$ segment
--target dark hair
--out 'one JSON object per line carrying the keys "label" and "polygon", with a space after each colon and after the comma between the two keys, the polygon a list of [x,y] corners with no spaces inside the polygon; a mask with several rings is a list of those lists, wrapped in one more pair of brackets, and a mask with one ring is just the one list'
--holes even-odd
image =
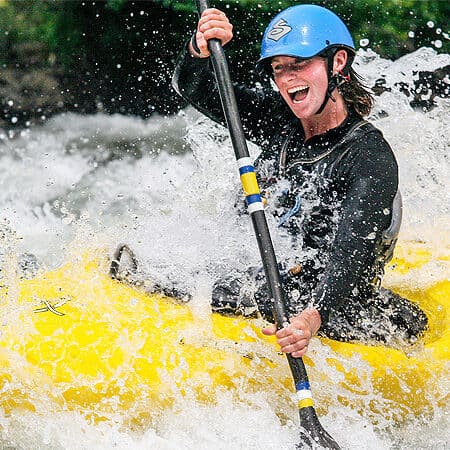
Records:
{"label": "dark hair", "polygon": [[365,84],[363,78],[358,74],[357,74],[353,68],[348,68],[348,74],[350,78],[348,82],[341,84],[338,89],[344,100],[347,106],[353,108],[360,116],[366,116],[370,114],[374,103],[374,99],[373,95]]}

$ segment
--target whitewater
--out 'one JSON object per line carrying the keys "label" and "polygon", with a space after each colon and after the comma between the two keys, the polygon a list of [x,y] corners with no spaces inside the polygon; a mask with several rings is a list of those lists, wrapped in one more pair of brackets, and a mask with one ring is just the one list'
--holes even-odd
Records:
{"label": "whitewater", "polygon": [[[193,292],[192,307],[196,314],[210,314],[209,297],[214,279],[223,272],[261,264],[249,217],[236,215],[235,203],[243,200],[233,151],[226,130],[189,108],[171,117],[154,116],[148,119],[98,113],[93,115],[59,114],[40,126],[0,131],[0,282],[13,286],[17,267],[26,267],[28,276],[58,267],[66,261],[75,261],[85,250],[102,249],[110,255],[119,243],[127,243],[137,255],[140,275],[158,284],[172,283]],[[435,98],[436,107],[425,109],[410,107],[411,94],[420,71],[432,71],[450,65],[450,55],[440,54],[429,48],[422,48],[393,62],[383,59],[370,50],[359,50],[355,69],[364,76],[370,87],[383,78],[385,91],[378,96],[370,119],[383,133],[395,152],[399,164],[400,184],[404,206],[400,242],[423,242],[432,251],[432,259],[423,270],[408,275],[385,274],[384,286],[392,288],[403,286],[426,286],[449,277],[450,268],[444,257],[450,254],[449,134],[450,98]],[[263,391],[248,401],[237,402],[222,391],[215,405],[206,405],[187,400],[176,409],[164,412],[144,430],[131,430],[114,421],[94,423],[77,412],[55,413],[41,405],[39,411],[5,414],[0,408],[0,447],[6,449],[273,449],[291,448],[297,440],[298,425],[295,407],[282,405],[291,414],[291,419],[281,419],[276,406],[268,402]],[[344,449],[446,449],[450,440],[448,408],[436,407],[431,415],[393,423],[381,416],[375,421],[341,405],[331,408],[320,422]],[[289,244],[268,216],[276,253],[280,259],[289,252]],[[311,349],[320,356],[321,344],[316,340]],[[258,155],[258,147],[250,145],[251,156]],[[0,312],[0,321],[8,320]]]}

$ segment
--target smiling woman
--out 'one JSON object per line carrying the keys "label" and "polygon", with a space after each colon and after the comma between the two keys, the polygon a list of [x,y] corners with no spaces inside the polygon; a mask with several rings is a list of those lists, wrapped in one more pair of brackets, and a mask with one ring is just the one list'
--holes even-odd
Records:
{"label": "smiling woman", "polygon": [[[361,83],[361,79],[351,67],[355,54],[355,47],[351,36],[345,24],[334,14],[326,9],[311,5],[300,8],[289,8],[274,18],[267,28],[263,38],[260,58],[257,64],[259,71],[273,77],[283,97],[298,118],[305,120],[309,117],[315,119],[312,124],[303,123],[307,137],[324,132],[339,125],[344,119],[347,113],[347,107],[353,107],[357,113],[363,116],[369,114],[373,103],[372,96]],[[332,117],[313,117],[313,113],[319,116],[326,108],[330,99],[335,103],[335,110]],[[304,108],[307,98],[309,108],[305,111],[293,109],[293,105],[302,103]],[[325,87],[319,85],[326,73]],[[304,84],[299,85],[303,75],[307,77]],[[317,94],[313,88],[308,98],[310,87],[317,87]],[[284,29],[282,33],[277,32],[280,28]],[[318,120],[322,125],[317,125]]]}
{"label": "smiling woman", "polygon": [[[398,189],[398,170],[394,154],[379,130],[362,119],[361,113],[369,113],[372,97],[360,86],[347,90],[347,97],[358,93],[350,102],[343,96],[343,86],[359,80],[349,71],[356,51],[350,33],[340,18],[327,9],[312,5],[298,5],[284,10],[272,20],[265,32],[257,68],[273,77],[279,92],[266,88],[256,90],[235,84],[235,91],[246,137],[263,148],[255,166],[267,198],[267,207],[292,239],[292,256],[282,263],[292,325],[276,332],[275,326],[264,329],[265,334],[276,334],[282,351],[299,358],[306,353],[311,337],[317,333],[339,340],[374,340],[388,342],[416,342],[427,326],[427,317],[417,306],[387,290],[379,288],[385,265],[390,259],[397,239],[401,218],[401,198]],[[196,32],[179,59],[173,80],[176,91],[207,116],[220,123],[225,123],[209,62],[207,40],[217,38],[224,44],[233,38],[233,27],[224,13],[216,9],[208,9],[201,15]],[[260,311],[270,320],[271,300],[259,271],[252,267],[247,274],[229,279],[218,280],[213,291],[213,306],[219,310],[239,310],[242,304],[257,303]]]}
{"label": "smiling woman", "polygon": [[[347,105],[352,106],[360,115],[365,116],[369,114],[373,104],[373,97],[369,90],[364,86],[362,77],[359,76],[353,68],[349,68],[348,75],[343,76],[341,71],[337,74],[342,77],[341,81],[338,85],[338,90]],[[275,81],[281,80],[292,72],[294,74],[307,71],[317,59],[325,60],[326,58],[317,57],[309,59],[296,58],[283,56],[272,57],[271,64],[270,63],[272,75]],[[305,85],[288,89],[288,93],[294,103],[303,101],[306,97],[309,88]],[[341,50],[336,53],[336,57],[342,57],[348,60]]]}
{"label": "smiling woman", "polygon": [[[271,64],[274,80],[281,95],[296,117],[302,121],[307,139],[315,135],[336,127],[343,122],[347,114],[347,109],[344,101],[339,92],[327,93],[329,82],[327,75],[327,57],[317,56],[303,60],[289,56],[276,56],[271,60]],[[339,73],[345,65],[347,60],[347,53],[343,50],[339,50],[334,57],[336,64],[334,69]],[[332,98],[334,104],[330,104],[330,107],[326,108],[329,98]]]}

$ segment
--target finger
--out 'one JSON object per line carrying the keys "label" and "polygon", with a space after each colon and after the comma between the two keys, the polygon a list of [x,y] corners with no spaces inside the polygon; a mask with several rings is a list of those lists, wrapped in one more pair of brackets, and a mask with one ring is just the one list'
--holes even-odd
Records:
{"label": "finger", "polygon": [[280,348],[282,352],[287,353],[291,353],[302,351],[306,346],[307,348],[307,342],[295,342],[297,343],[290,344],[283,346]]}
{"label": "finger", "polygon": [[277,334],[277,338],[280,339],[290,336],[293,336],[295,340],[296,339],[303,339],[310,340],[312,336],[311,331],[308,327],[303,328],[304,324],[303,322],[302,324],[302,328],[300,328],[300,325],[295,326],[291,325],[283,329],[279,330]]}
{"label": "finger", "polygon": [[292,356],[295,358],[298,358],[303,356],[307,353],[308,349],[308,346],[306,346],[301,350],[292,352],[291,355]]}
{"label": "finger", "polygon": [[230,31],[233,29],[233,25],[227,20],[223,20],[213,19],[214,20],[209,20],[204,22],[200,21],[199,20],[198,29],[203,32],[209,29],[216,28],[225,29]]}
{"label": "finger", "polygon": [[197,27],[202,30],[214,27],[217,27],[231,29],[233,28],[233,26],[229,21],[227,17],[213,16],[210,16],[202,18],[198,21],[198,23]]}
{"label": "finger", "polygon": [[281,338],[293,335],[302,336],[304,333],[302,329],[300,328],[294,327],[293,325],[289,325],[277,331],[277,338]]}
{"label": "finger", "polygon": [[294,335],[290,335],[290,336],[285,337],[277,340],[277,341],[281,348],[282,347],[295,344],[302,341],[307,342],[307,339],[305,338],[298,338],[300,337]]}
{"label": "finger", "polygon": [[202,33],[198,32],[196,34],[196,39],[197,45],[201,52],[201,55],[205,56],[209,56],[210,54],[208,47],[207,41]]}
{"label": "finger", "polygon": [[222,17],[226,17],[226,14],[220,10],[216,8],[206,8],[201,15],[201,19],[200,20],[206,17],[215,16]]}
{"label": "finger", "polygon": [[202,32],[204,34],[205,38],[209,40],[210,39],[216,38],[227,41],[227,42],[231,40],[233,36],[232,29],[228,27],[215,26],[213,27],[206,26],[204,27],[200,27],[198,31]]}
{"label": "finger", "polygon": [[286,345],[282,347],[280,347],[280,350],[284,353],[289,353],[291,354],[303,350],[305,346],[304,345],[300,346],[297,344],[292,344],[290,345]]}
{"label": "finger", "polygon": [[278,339],[286,337],[292,335],[292,333],[288,326],[284,328],[280,328],[276,333],[276,335]]}
{"label": "finger", "polygon": [[209,11],[202,14],[202,15],[199,20],[199,23],[204,23],[210,20],[218,20],[230,22],[227,16],[223,13],[219,11],[220,12],[215,12]]}
{"label": "finger", "polygon": [[262,329],[262,333],[265,335],[270,336],[275,334],[277,329],[275,325],[271,325],[273,326],[266,327]]}
{"label": "finger", "polygon": [[204,35],[205,39],[209,40],[214,39],[218,39],[221,43],[223,45],[227,44],[231,39],[230,35],[220,31],[218,32],[214,32],[215,28],[211,33],[208,31],[204,33]]}

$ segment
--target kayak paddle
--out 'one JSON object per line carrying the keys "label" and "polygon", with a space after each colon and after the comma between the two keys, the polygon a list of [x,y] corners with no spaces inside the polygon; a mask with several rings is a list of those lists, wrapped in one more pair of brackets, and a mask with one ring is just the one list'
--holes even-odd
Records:
{"label": "kayak paddle", "polygon": [[[220,41],[212,38],[208,43],[208,48],[211,54],[211,58],[219,90],[223,110],[239,169],[241,180],[258,245],[270,294],[273,300],[273,313],[278,329],[289,324],[286,312],[283,287],[273,246],[265,215],[259,187],[254,170],[253,163],[249,154],[229,72],[225,54]],[[298,444],[297,448],[320,446],[327,449],[341,449],[334,440],[321,426],[314,408],[307,373],[302,358],[295,358],[288,354],[287,358],[295,384],[298,400],[300,422],[303,429],[300,433],[302,442]],[[209,7],[207,0],[195,0],[199,16]]]}

